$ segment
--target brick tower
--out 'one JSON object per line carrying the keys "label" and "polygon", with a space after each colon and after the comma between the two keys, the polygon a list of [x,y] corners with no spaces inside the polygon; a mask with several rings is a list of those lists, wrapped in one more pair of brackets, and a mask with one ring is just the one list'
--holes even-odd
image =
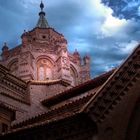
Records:
{"label": "brick tower", "polygon": [[56,30],[49,26],[48,22],[45,17],[45,13],[43,10],[44,6],[45,5],[41,2],[40,6],[41,10],[39,13],[39,19],[35,28],[28,32],[24,31],[24,32],[21,37],[22,41],[22,43],[14,48],[10,49],[8,47],[6,43],[4,45],[2,49],[2,59],[0,63],[10,69],[11,73],[22,79],[26,81],[32,80],[37,81],[49,81],[56,80],[60,79],[65,81],[74,86],[90,78],[89,65],[90,58],[87,56],[83,57],[84,64],[81,64],[81,59],[80,55],[76,49],[74,53],[72,53],[68,52],[67,47],[67,41],[64,36],[56,31]]}

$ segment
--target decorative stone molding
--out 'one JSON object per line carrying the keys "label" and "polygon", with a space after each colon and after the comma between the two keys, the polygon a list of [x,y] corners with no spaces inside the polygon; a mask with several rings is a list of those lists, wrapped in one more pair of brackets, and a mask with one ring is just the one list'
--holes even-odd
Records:
{"label": "decorative stone molding", "polygon": [[[1,64],[0,67],[0,77],[1,75],[0,82],[0,94],[7,96],[11,98],[13,98],[20,101],[27,103],[29,103],[29,98],[28,87],[27,83],[16,77],[10,74],[6,68],[4,68]],[[2,68],[2,72],[1,70]]]}
{"label": "decorative stone molding", "polygon": [[85,107],[85,112],[89,112],[94,121],[101,122],[104,120],[113,109],[122,99],[125,94],[127,94],[130,89],[136,82],[136,81],[140,79],[140,46],[138,46],[132,54],[114,73],[108,80],[101,88]]}

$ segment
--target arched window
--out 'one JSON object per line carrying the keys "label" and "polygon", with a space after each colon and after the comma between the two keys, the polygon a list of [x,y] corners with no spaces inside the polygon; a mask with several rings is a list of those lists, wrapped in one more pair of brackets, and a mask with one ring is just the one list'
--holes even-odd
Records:
{"label": "arched window", "polygon": [[70,71],[72,79],[72,83],[73,85],[77,85],[78,84],[77,81],[78,75],[76,69],[71,65]]}
{"label": "arched window", "polygon": [[43,81],[44,80],[48,80],[53,79],[53,65],[50,60],[49,60],[45,58],[43,59],[39,59],[37,62],[37,79]]}

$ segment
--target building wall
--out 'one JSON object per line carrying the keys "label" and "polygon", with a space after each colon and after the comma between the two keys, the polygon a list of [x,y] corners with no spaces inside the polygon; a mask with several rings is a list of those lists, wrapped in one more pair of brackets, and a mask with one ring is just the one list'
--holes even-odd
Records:
{"label": "building wall", "polygon": [[[139,93],[140,89],[139,84],[140,86],[140,79],[138,82],[127,87],[129,88],[127,89],[131,88],[124,97],[120,97],[123,98],[117,101],[119,102],[115,105],[114,103],[114,108],[110,109],[110,112],[106,118],[103,122],[98,124],[98,131],[99,129],[98,139],[101,140],[137,140],[136,137],[138,133],[137,133],[139,129],[140,125],[139,120],[140,115],[137,111],[137,117],[134,115],[133,114],[135,110],[136,105],[140,98],[140,94]],[[140,106],[137,106],[137,110],[139,107]],[[131,87],[132,85],[134,86],[132,87]]]}
{"label": "building wall", "polygon": [[[52,28],[50,28],[45,17],[45,13],[43,10],[44,6],[42,1],[40,6],[41,10],[39,14],[40,17],[37,25],[34,29],[30,31],[25,31],[21,36],[21,40],[22,38],[21,44],[11,49],[10,50],[6,42],[2,48],[0,64],[8,68],[9,70],[4,70],[4,74],[7,71],[3,79],[3,73],[0,69],[0,101],[7,106],[14,109],[16,115],[15,118],[16,120],[11,123],[14,124],[20,122],[33,117],[48,111],[47,108],[42,105],[41,102],[43,100],[61,92],[66,89],[77,85],[89,79],[90,78],[89,61],[89,57],[85,56],[81,63],[81,56],[76,49],[74,53],[70,53],[67,48],[67,41],[64,36],[56,31]],[[45,85],[42,81],[47,82]],[[9,76],[7,79],[7,74]]]}

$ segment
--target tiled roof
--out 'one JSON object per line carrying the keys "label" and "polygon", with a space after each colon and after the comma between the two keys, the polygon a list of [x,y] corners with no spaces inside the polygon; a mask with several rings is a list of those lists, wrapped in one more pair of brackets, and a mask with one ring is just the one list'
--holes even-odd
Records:
{"label": "tiled roof", "polygon": [[[61,118],[65,118],[67,115],[74,114],[80,111],[82,108],[91,98],[102,85],[113,72],[114,70],[111,71],[107,72],[100,76],[86,82],[85,83],[78,86],[74,88],[70,89],[67,90],[55,96],[54,98],[50,98],[50,100],[53,101],[49,103],[55,102],[54,106],[53,107],[49,109],[49,111],[45,113],[39,114],[30,118],[23,120],[25,121],[18,122],[14,124],[13,124],[12,128],[15,129],[29,125],[36,123],[41,122],[48,120],[48,121],[55,120],[59,119],[59,117]],[[56,99],[60,98],[59,99],[59,100]],[[61,97],[61,101],[60,99]],[[76,94],[73,94],[74,93]],[[49,99],[48,100],[49,102]],[[46,100],[45,101],[46,103]]]}
{"label": "tiled roof", "polygon": [[72,118],[73,117],[81,114],[81,112],[77,112],[69,114],[68,114],[64,116],[60,116],[58,119],[44,120],[46,121],[34,123],[27,126],[24,126],[19,128],[13,129],[5,133],[1,133],[0,136],[2,136],[15,133],[17,132],[17,133],[21,131],[21,133],[24,129],[25,130],[29,129],[27,130],[41,126],[45,126],[53,122],[54,123],[64,119]]}
{"label": "tiled roof", "polygon": [[41,122],[48,120],[48,121],[55,120],[59,119],[59,116],[61,119],[61,117],[65,118],[65,116],[75,113],[80,111],[80,110],[83,106],[84,105],[85,105],[94,94],[96,91],[95,89],[95,91],[88,94],[80,98],[71,100],[71,101],[63,103],[59,106],[54,107],[56,108],[51,109],[47,112],[42,114],[38,114],[38,115],[28,119],[21,122],[19,122],[13,125],[12,127],[13,129],[21,127],[28,125],[30,125],[34,123]]}
{"label": "tiled roof", "polygon": [[57,94],[54,96],[46,99],[42,101],[42,104],[47,106],[48,107],[49,107],[53,105],[58,104],[58,103],[73,97],[78,96],[79,96],[84,93],[101,85],[105,82],[114,71],[115,69],[112,70],[107,72],[95,78],[81,84],[75,87],[69,89]]}
{"label": "tiled roof", "polygon": [[40,115],[33,117],[35,118],[30,118],[29,120],[25,120],[25,121],[20,123],[13,126],[12,125],[12,130],[6,133],[12,133],[26,129],[27,129],[39,126],[46,125],[52,122],[54,122],[67,118],[74,116],[81,113],[81,109],[85,103],[86,104],[89,100],[94,94],[93,92],[92,94],[90,94],[81,98],[76,100],[69,103],[64,104],[60,107],[53,109],[43,114],[38,114]]}

